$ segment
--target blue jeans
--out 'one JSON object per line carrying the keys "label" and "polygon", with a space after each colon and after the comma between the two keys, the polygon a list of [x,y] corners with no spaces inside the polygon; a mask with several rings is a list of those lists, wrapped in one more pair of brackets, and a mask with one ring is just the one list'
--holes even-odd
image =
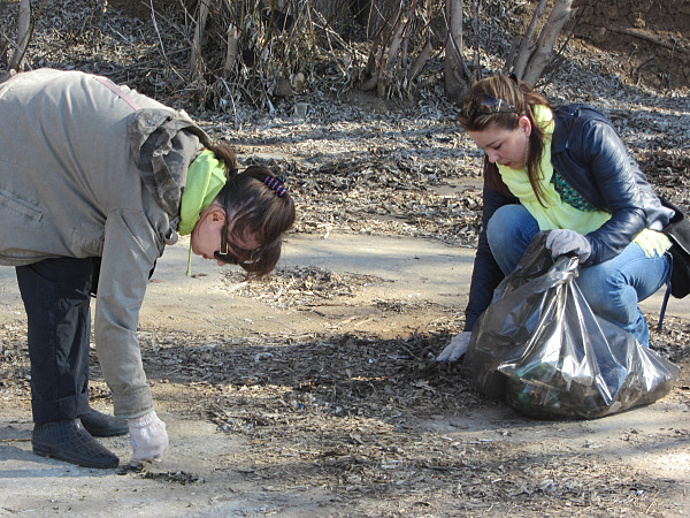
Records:
{"label": "blue jeans", "polygon": [[[649,331],[647,322],[637,303],[652,295],[668,281],[671,273],[671,263],[669,255],[647,257],[641,247],[635,243],[631,243],[619,255],[605,262],[581,269],[576,282],[594,312],[629,332],[646,348],[649,344]],[[487,238],[493,255],[502,271],[506,275],[514,270],[533,238],[539,231],[537,222],[522,205],[506,205],[496,211],[487,225]]]}

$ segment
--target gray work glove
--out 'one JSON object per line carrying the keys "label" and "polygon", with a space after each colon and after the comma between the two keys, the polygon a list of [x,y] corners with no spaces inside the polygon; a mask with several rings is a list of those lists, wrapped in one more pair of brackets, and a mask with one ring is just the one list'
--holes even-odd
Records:
{"label": "gray work glove", "polygon": [[130,441],[133,451],[131,465],[139,464],[144,461],[160,461],[168,448],[169,442],[165,423],[160,420],[154,411],[140,417],[128,420],[130,435]]}
{"label": "gray work glove", "polygon": [[572,230],[566,229],[558,229],[549,231],[546,241],[546,248],[551,251],[552,256],[556,258],[562,255],[572,252],[577,255],[580,263],[584,263],[589,257],[591,253],[591,246],[589,240],[584,236]]}
{"label": "gray work glove", "polygon": [[464,355],[467,350],[471,336],[471,332],[465,331],[452,338],[450,342],[436,359],[436,361],[443,362],[454,362]]}

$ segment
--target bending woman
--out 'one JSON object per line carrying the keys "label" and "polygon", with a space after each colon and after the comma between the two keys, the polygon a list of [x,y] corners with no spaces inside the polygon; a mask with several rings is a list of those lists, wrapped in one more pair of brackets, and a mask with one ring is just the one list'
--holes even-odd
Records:
{"label": "bending woman", "polygon": [[[281,237],[295,220],[295,205],[281,182],[266,168],[251,167],[238,174],[232,150],[215,144],[190,118],[126,87],[119,87],[102,77],[76,72],[41,69],[17,75],[0,85],[0,255],[0,264],[14,266],[27,315],[34,427],[32,441],[33,452],[85,466],[105,468],[117,466],[120,460],[93,437],[130,433],[133,461],[161,459],[169,444],[164,423],[157,417],[143,367],[137,335],[139,312],[151,272],[166,245],[176,243],[179,234],[191,236],[191,252],[222,264],[236,264],[255,277],[272,271],[281,252]],[[116,418],[94,411],[88,402],[90,295],[96,295],[94,335],[102,371],[113,395]]]}
{"label": "bending woman", "polygon": [[593,109],[583,105],[552,107],[545,98],[507,75],[499,75],[477,82],[466,98],[460,123],[478,147],[485,151],[482,229],[475,259],[464,331],[453,339],[437,359],[441,361],[454,361],[464,354],[475,322],[489,304],[494,290],[503,277],[514,270],[532,239],[540,231],[549,231],[547,245],[554,257],[571,252],[578,254],[581,268],[577,283],[594,312],[628,331],[645,347],[649,342],[648,325],[638,305],[668,281],[671,271],[668,237],[658,232],[667,225],[675,211],[664,208],[609,120]]}

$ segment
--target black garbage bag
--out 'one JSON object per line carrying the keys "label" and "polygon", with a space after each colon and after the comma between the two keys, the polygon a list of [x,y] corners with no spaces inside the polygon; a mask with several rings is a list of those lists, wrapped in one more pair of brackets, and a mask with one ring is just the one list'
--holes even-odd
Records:
{"label": "black garbage bag", "polygon": [[593,313],[575,282],[579,272],[577,256],[562,256],[554,261],[545,246],[546,233],[542,232],[535,237],[515,271],[506,277],[495,290],[491,303],[475,324],[463,365],[463,373],[473,380],[478,390],[487,397],[505,397],[510,406],[529,417],[547,419],[600,417],[656,401],[668,393],[680,368],[650,349],[641,346],[631,334]]}

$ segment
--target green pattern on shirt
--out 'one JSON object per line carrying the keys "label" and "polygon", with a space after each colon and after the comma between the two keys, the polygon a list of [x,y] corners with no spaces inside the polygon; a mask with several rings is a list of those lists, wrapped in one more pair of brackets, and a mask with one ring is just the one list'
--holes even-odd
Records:
{"label": "green pattern on shirt", "polygon": [[562,201],[583,212],[593,212],[597,210],[592,204],[587,201],[574,189],[569,185],[559,172],[554,170],[554,173],[551,180],[557,193],[558,193]]}

